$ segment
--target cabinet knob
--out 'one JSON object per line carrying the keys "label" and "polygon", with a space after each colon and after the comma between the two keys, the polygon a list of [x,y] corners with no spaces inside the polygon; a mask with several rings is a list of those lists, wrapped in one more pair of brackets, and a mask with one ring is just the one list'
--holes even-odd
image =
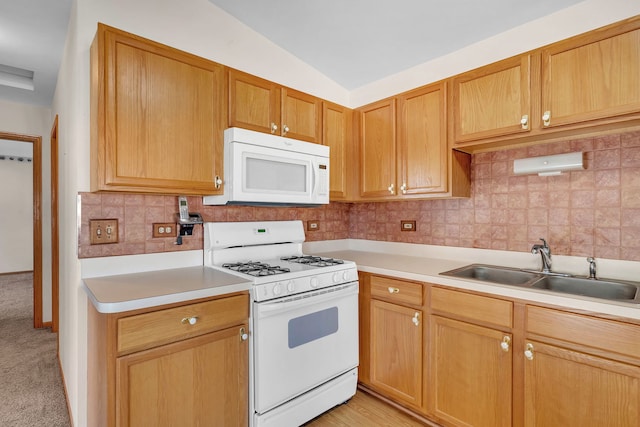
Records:
{"label": "cabinet knob", "polygon": [[290,130],[288,126],[287,125],[283,125],[282,131],[282,135],[285,136],[289,131]]}
{"label": "cabinet knob", "polygon": [[198,317],[196,316],[192,316],[190,317],[186,317],[181,320],[182,325],[183,324],[187,324],[194,325],[197,323]]}
{"label": "cabinet knob", "polygon": [[246,341],[248,339],[248,335],[244,327],[241,327],[239,333],[240,331],[240,337],[241,341]]}
{"label": "cabinet knob", "polygon": [[403,183],[400,188],[403,194],[406,194],[407,190],[407,186],[406,183]]}
{"label": "cabinet knob", "polygon": [[388,287],[388,290],[390,294],[398,293],[400,292],[399,288],[392,287]]}
{"label": "cabinet knob", "polygon": [[395,189],[394,184],[391,184],[388,188],[388,190],[390,193],[391,194],[395,194]]}
{"label": "cabinet knob", "polygon": [[502,341],[500,345],[502,350],[505,352],[509,352],[511,339],[509,336],[504,336]]}
{"label": "cabinet knob", "polygon": [[419,318],[420,314],[419,312],[415,312],[414,317],[413,315],[412,321],[415,326],[418,326],[420,324],[420,320]]}
{"label": "cabinet knob", "polygon": [[527,130],[529,127],[529,118],[527,114],[523,115],[520,122],[521,124],[522,129]]}
{"label": "cabinet knob", "polygon": [[223,182],[224,181],[220,178],[221,177],[216,175],[214,180],[215,188],[218,189],[222,186]]}
{"label": "cabinet knob", "polygon": [[533,360],[534,356],[534,352],[533,351],[534,349],[533,344],[529,343],[527,343],[525,347],[524,356],[529,360]]}
{"label": "cabinet knob", "polygon": [[274,123],[272,121],[271,126],[271,132],[272,134],[276,132],[278,130],[278,126]]}
{"label": "cabinet knob", "polygon": [[543,122],[543,126],[547,127],[550,126],[551,111],[545,111],[542,117]]}

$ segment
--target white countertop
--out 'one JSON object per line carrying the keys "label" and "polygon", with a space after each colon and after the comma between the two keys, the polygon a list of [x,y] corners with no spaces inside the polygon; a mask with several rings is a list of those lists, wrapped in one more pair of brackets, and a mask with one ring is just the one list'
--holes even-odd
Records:
{"label": "white countertop", "polygon": [[202,266],[188,267],[87,278],[82,279],[89,298],[100,313],[114,313],[209,297],[231,293],[250,290],[251,282],[243,278],[210,268]]}
{"label": "white countertop", "polygon": [[[635,319],[640,319],[640,305],[621,302],[613,302],[586,297],[556,293],[542,290],[506,285],[492,284],[474,280],[464,280],[438,274],[473,263],[481,263],[526,268],[535,268],[538,260],[534,257],[533,264],[522,265],[524,259],[527,263],[529,254],[509,253],[461,248],[440,247],[382,242],[360,241],[340,241],[333,244],[326,242],[315,244],[307,244],[304,251],[318,255],[339,258],[354,261],[360,271],[436,284],[528,301],[554,305],[560,307],[605,315]],[[638,276],[638,263],[627,263],[616,261],[619,272],[629,268],[631,274]],[[571,271],[571,266],[574,261],[565,259],[562,271],[580,275],[581,271]],[[582,268],[583,261],[580,257],[578,265]],[[629,277],[616,277],[623,280]],[[606,264],[604,259],[601,264]]]}

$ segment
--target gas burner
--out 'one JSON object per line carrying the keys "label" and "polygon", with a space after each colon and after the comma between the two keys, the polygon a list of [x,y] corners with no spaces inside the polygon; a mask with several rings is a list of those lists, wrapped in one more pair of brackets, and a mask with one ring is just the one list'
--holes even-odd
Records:
{"label": "gas burner", "polygon": [[278,266],[272,266],[268,264],[260,262],[254,262],[250,261],[246,262],[226,263],[221,266],[226,268],[242,273],[258,277],[259,276],[266,276],[286,273],[290,272],[290,269]]}
{"label": "gas burner", "polygon": [[326,258],[321,257],[317,256],[307,255],[301,256],[289,256],[281,257],[281,260],[286,261],[297,263],[304,264],[311,266],[320,267],[324,267],[342,264],[344,264],[344,261],[340,259]]}

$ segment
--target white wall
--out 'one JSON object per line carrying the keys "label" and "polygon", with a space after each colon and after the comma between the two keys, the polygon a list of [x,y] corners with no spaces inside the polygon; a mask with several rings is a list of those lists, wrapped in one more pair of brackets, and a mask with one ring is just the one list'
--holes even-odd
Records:
{"label": "white wall", "polygon": [[[33,164],[30,162],[4,159],[0,161],[0,183],[4,183],[0,187],[0,243],[0,273],[7,273],[33,270]],[[31,145],[33,144],[24,142],[20,144]]]}
{"label": "white wall", "polygon": [[[9,102],[0,100],[0,131],[18,134],[24,134],[42,137],[42,197],[41,201],[42,213],[42,237],[43,263],[42,272],[43,276],[42,293],[43,307],[42,318],[45,323],[52,320],[51,306],[51,208],[50,175],[50,133],[53,122],[50,108]],[[32,236],[33,230],[32,200],[31,199],[28,214],[28,220],[20,226],[30,228],[29,236]],[[24,237],[13,236],[18,240],[7,243],[4,234],[0,232],[3,237],[0,245],[7,245],[18,244]],[[1,221],[6,221],[7,212],[4,206],[0,206]],[[3,187],[8,187],[5,180],[0,179]],[[31,257],[30,269],[33,268],[33,262]],[[4,271],[0,266],[0,272]],[[14,231],[12,233],[19,234]]]}
{"label": "white wall", "polygon": [[[360,89],[350,94],[324,76],[233,19],[206,0],[74,0],[65,50],[52,110],[59,115],[61,168],[60,172],[61,262],[60,317],[60,354],[74,425],[79,427],[86,426],[87,389],[86,378],[86,315],[87,301],[80,277],[80,264],[77,258],[77,223],[76,198],[78,191],[89,191],[89,49],[98,21],[263,77],[347,106],[355,106],[399,92],[408,85],[417,86],[433,81],[455,70],[468,69],[499,58],[489,50],[470,55],[467,49],[437,62],[432,62]],[[625,9],[623,0],[589,0],[576,6],[579,13],[564,12],[561,26],[557,18],[551,17],[547,25],[576,29],[588,14],[594,27],[637,14],[637,6],[628,2]],[[547,37],[538,32],[545,24],[544,19],[519,30],[530,38],[531,45],[548,43]],[[613,3],[619,6],[615,19],[610,12]],[[434,71],[432,65],[441,63],[446,64]]]}

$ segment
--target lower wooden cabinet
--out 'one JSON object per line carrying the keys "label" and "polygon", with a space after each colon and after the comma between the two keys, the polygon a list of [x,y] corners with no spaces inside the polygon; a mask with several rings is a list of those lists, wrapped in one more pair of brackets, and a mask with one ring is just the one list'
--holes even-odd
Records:
{"label": "lower wooden cabinet", "polygon": [[592,355],[534,341],[526,341],[527,360],[524,364],[524,393],[525,405],[524,415],[526,427],[539,426],[583,427],[587,426],[600,427],[637,427],[640,422],[640,367],[625,364]]}
{"label": "lower wooden cabinet", "polygon": [[[89,321],[88,418],[90,426],[248,426],[248,344],[245,334],[248,330],[249,302],[247,294],[236,294],[207,301],[167,308],[110,314],[100,314],[89,303]],[[129,338],[129,345],[119,347],[117,342],[134,335],[145,337],[143,346],[138,346]],[[184,331],[181,335],[175,332],[180,328]]]}
{"label": "lower wooden cabinet", "polygon": [[436,417],[453,425],[467,425],[493,427],[510,426],[512,418],[512,362],[511,335],[501,331],[453,320],[438,316],[432,316],[430,320],[431,328],[430,338],[431,342],[429,394],[430,412]]}
{"label": "lower wooden cabinet", "polygon": [[423,324],[424,315],[422,310],[424,285],[418,282],[405,281],[383,276],[360,273],[361,341],[360,382],[380,393],[417,411],[423,411],[423,395],[424,335],[426,330]]}
{"label": "lower wooden cabinet", "polygon": [[554,307],[533,305],[521,300],[516,300],[360,272],[361,355],[360,386],[393,402],[426,422],[443,426],[588,427],[638,427],[640,420],[640,322],[622,318],[613,320]]}
{"label": "lower wooden cabinet", "polygon": [[422,311],[378,300],[371,300],[371,363],[370,367],[371,385],[382,391],[386,392],[389,396],[404,402],[418,407],[422,405],[422,356],[423,352],[422,329]]}

